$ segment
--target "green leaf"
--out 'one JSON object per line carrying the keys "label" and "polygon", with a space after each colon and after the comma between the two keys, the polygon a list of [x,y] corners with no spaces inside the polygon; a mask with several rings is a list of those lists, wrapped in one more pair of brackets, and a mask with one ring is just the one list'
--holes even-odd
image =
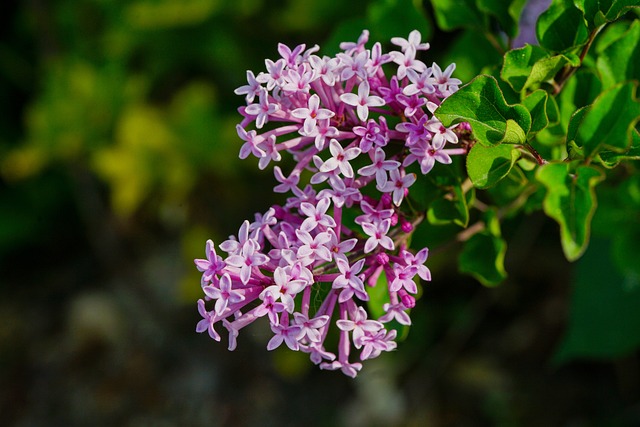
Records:
{"label": "green leaf", "polygon": [[533,65],[541,59],[548,57],[548,53],[543,49],[538,46],[530,45],[526,45],[520,48],[511,50],[506,53],[504,57],[503,64],[500,74],[501,79],[508,83],[517,93],[524,89],[531,72]]}
{"label": "green leaf", "polygon": [[[640,103],[635,98],[635,94],[637,83],[629,82],[612,87],[597,97],[592,105],[586,108],[583,114],[573,116],[569,125],[568,140],[573,140],[577,146],[583,148],[585,156],[592,157],[603,149],[619,152],[627,151],[632,141],[632,132],[636,123],[640,120]],[[579,124],[573,123],[579,119]]]}
{"label": "green leaf", "polygon": [[483,189],[494,185],[510,173],[511,169],[519,157],[519,151],[511,145],[483,146],[479,144],[475,144],[467,155],[467,168],[468,174],[475,187]]}
{"label": "green leaf", "polygon": [[[492,187],[488,189],[491,198],[496,206],[504,206],[508,204],[512,204],[517,198],[522,196],[529,182],[521,167],[512,167],[508,175],[503,178]],[[523,202],[527,200],[529,198],[523,198]]]}
{"label": "green leaf", "polygon": [[593,103],[595,99],[602,91],[602,86],[598,76],[591,71],[581,69],[576,72],[573,77],[568,80],[564,86],[562,91],[556,99],[558,102],[558,107],[561,131],[563,135],[567,130],[571,119],[576,110]]}
{"label": "green leaf", "polygon": [[611,358],[624,356],[640,347],[640,283],[637,277],[621,275],[614,266],[610,257],[609,245],[607,241],[594,239],[593,244],[576,265],[575,276],[571,298],[570,312],[567,332],[560,345],[554,359],[559,363],[578,358]]}
{"label": "green leaf", "polygon": [[596,208],[596,199],[594,186],[604,178],[602,171],[590,166],[577,166],[574,173],[572,169],[572,163],[548,163],[537,170],[536,179],[546,187],[547,190],[542,207],[547,215],[557,221],[560,226],[560,235],[564,254],[568,260],[573,261],[579,258],[585,250],[588,244],[590,232],[590,223]]}
{"label": "green leaf", "polygon": [[530,131],[531,117],[528,110],[522,105],[508,105],[505,100],[495,78],[484,75],[480,75],[446,99],[435,112],[436,116],[446,127],[456,123],[465,122],[470,122],[475,138],[484,145],[495,145],[503,142],[507,143],[520,144],[526,142],[526,134]]}
{"label": "green leaf", "polygon": [[527,0],[512,0],[508,1],[502,0],[477,0],[477,5],[480,10],[496,17],[501,27],[507,35],[508,37],[513,38],[517,35],[518,29],[518,24],[522,10]]}
{"label": "green leaf", "polygon": [[453,223],[463,227],[467,226],[469,219],[469,203],[473,196],[473,190],[465,194],[459,182],[450,187],[449,192],[433,201],[430,205],[427,211],[427,218],[430,223],[436,225],[443,225]]}
{"label": "green leaf", "polygon": [[604,25],[609,22],[615,21],[632,8],[636,8],[640,7],[637,0],[609,0],[605,1],[599,0],[574,0],[575,6],[582,12],[590,30],[592,30]]}
{"label": "green leaf", "polygon": [[545,128],[549,123],[549,119],[547,113],[548,108],[547,107],[548,95],[546,91],[542,90],[536,90],[524,99],[523,104],[529,111],[532,119],[532,123],[530,133],[535,133]]}
{"label": "green leaf", "polygon": [[604,166],[608,168],[612,168],[618,165],[622,161],[636,160],[640,160],[640,133],[635,129],[632,133],[632,141],[631,148],[622,154],[614,152],[608,150],[604,150],[600,151],[599,156],[601,161]]}
{"label": "green leaf", "polygon": [[580,60],[576,55],[572,54],[549,56],[547,51],[537,46],[527,45],[521,48],[508,51],[505,55],[501,72],[501,78],[505,81],[510,84],[513,89],[518,92],[552,80],[561,68],[562,69],[565,65],[580,66]]}
{"label": "green leaf", "polygon": [[473,276],[485,286],[493,286],[497,285],[506,279],[507,275],[504,266],[504,259],[507,247],[506,242],[501,238],[500,225],[494,211],[488,211],[485,219],[486,229],[475,234],[466,241],[458,259],[459,270],[463,273],[469,274]]}
{"label": "green leaf", "polygon": [[604,88],[608,88],[616,84],[629,80],[640,80],[640,21],[635,20],[628,31],[623,34],[615,41],[607,46],[599,55],[597,61],[597,69],[600,74]]}
{"label": "green leaf", "polygon": [[541,46],[547,49],[558,52],[566,51],[586,43],[588,36],[588,31],[583,14],[579,9],[574,6],[572,0],[554,0],[546,11],[541,14],[538,20],[536,28],[536,34]]}
{"label": "green leaf", "polygon": [[467,28],[484,29],[484,16],[477,8],[475,0],[431,0],[436,21],[439,28],[443,30],[448,31],[458,28]]}

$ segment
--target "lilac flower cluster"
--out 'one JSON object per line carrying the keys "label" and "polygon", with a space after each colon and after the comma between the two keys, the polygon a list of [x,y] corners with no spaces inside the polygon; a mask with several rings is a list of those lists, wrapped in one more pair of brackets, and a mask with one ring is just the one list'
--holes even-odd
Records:
{"label": "lilac flower cluster", "polygon": [[[424,264],[429,253],[426,247],[414,254],[405,243],[423,215],[407,208],[404,202],[417,176],[406,168],[415,163],[422,174],[428,174],[436,162],[451,164],[451,155],[464,154],[466,149],[446,147],[459,141],[453,128],[445,128],[432,114],[444,98],[457,90],[460,80],[450,77],[456,65],[452,64],[443,71],[435,62],[430,67],[417,58],[419,52],[429,48],[416,30],[406,39],[393,37],[390,42],[400,49],[384,54],[380,42],[367,49],[368,31],[364,31],[356,43],[341,43],[342,52],[333,57],[317,55],[319,48],[277,46],[281,58],[265,61],[266,71],[256,75],[247,71],[247,83],[234,92],[245,97],[247,105],[238,109],[243,118],[236,131],[243,142],[239,158],[257,157],[260,170],[282,159],[282,154],[290,154],[294,165],[288,173],[275,165],[276,192],[290,195],[285,204],[243,223],[238,232],[218,246],[226,255],[221,257],[210,239],[206,245],[206,259],[194,260],[202,276],[203,299],[198,300],[198,309],[203,318],[195,328],[219,341],[221,337],[214,327],[220,323],[229,331],[229,350],[235,349],[239,331],[259,318],[267,318],[273,335],[266,347],[270,351],[284,344],[291,349],[308,353],[312,361],[323,369],[339,370],[354,378],[363,365],[350,355],[357,349],[360,362],[396,348],[396,330],[390,327],[391,320],[403,325],[412,324],[407,311],[415,306],[416,279],[430,280],[430,271]],[[365,308],[369,300],[368,287],[385,286],[388,296],[383,315],[373,320]],[[325,349],[332,326],[338,335],[337,351]]]}

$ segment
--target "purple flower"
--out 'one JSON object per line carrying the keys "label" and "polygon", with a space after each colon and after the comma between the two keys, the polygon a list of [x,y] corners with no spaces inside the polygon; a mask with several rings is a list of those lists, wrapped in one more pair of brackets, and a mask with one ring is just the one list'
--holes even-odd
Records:
{"label": "purple flower", "polygon": [[257,81],[252,71],[247,71],[246,73],[248,84],[235,89],[234,93],[238,95],[246,95],[245,98],[248,103],[252,103],[256,95],[259,95],[261,88],[260,82]]}
{"label": "purple flower", "polygon": [[254,313],[256,317],[261,317],[265,315],[269,318],[270,323],[273,325],[279,325],[279,320],[278,313],[284,312],[286,308],[284,303],[276,301],[276,297],[270,292],[266,292],[262,297],[262,304],[254,309]]}
{"label": "purple flower", "polygon": [[340,95],[340,100],[346,104],[353,106],[356,106],[358,118],[364,122],[366,121],[369,113],[369,107],[376,107],[385,105],[384,99],[378,96],[373,95],[369,95],[370,87],[367,80],[363,80],[358,87],[358,94],[356,95],[352,93],[347,93]]}
{"label": "purple flower", "polygon": [[208,286],[203,289],[207,296],[212,299],[216,299],[215,310],[216,315],[221,316],[229,304],[235,304],[244,301],[245,297],[241,291],[233,289],[232,282],[229,274],[225,272],[219,281],[218,287],[214,286]]}
{"label": "purple flower", "polygon": [[273,274],[275,284],[268,287],[260,294],[262,299],[266,298],[266,293],[270,293],[275,298],[279,298],[287,312],[293,313],[295,306],[294,297],[299,293],[307,286],[307,282],[305,280],[297,279],[292,279],[285,268],[277,267]]}
{"label": "purple flower", "polygon": [[268,99],[268,95],[266,89],[261,89],[259,96],[259,104],[251,104],[246,107],[245,112],[250,115],[256,116],[256,127],[260,130],[268,120],[268,116],[274,113],[280,108],[277,104],[270,103]]}
{"label": "purple flower", "polygon": [[365,253],[370,253],[379,246],[381,246],[388,250],[394,250],[393,240],[386,235],[389,230],[391,222],[388,218],[384,220],[376,223],[367,223],[365,222],[361,224],[363,230],[369,237],[365,243],[364,250]]}
{"label": "purple flower", "polygon": [[207,240],[205,253],[206,255],[206,259],[196,259],[194,260],[196,267],[202,274],[201,282],[203,285],[212,281],[214,275],[218,274],[224,268],[225,264],[221,257],[216,254],[214,243],[210,240]]}
{"label": "purple flower", "polygon": [[363,307],[358,307],[356,311],[352,315],[352,320],[342,319],[336,321],[337,326],[343,331],[352,331],[352,335],[355,347],[360,349],[362,345],[362,338],[367,334],[375,333],[384,328],[383,325],[379,321],[368,319],[367,314]]}
{"label": "purple flower", "polygon": [[300,340],[307,339],[310,343],[317,342],[321,342],[321,336],[319,329],[325,326],[328,322],[330,318],[328,315],[319,316],[315,318],[309,319],[308,316],[301,313],[294,313],[295,323],[301,327],[301,335]]}
{"label": "purple flower", "polygon": [[330,141],[330,151],[332,156],[320,166],[320,172],[330,172],[338,169],[342,175],[348,178],[352,178],[354,175],[353,170],[349,162],[351,160],[358,156],[361,152],[360,148],[354,147],[345,150],[335,138]]}
{"label": "purple flower", "polygon": [[407,74],[408,70],[412,69],[420,73],[426,70],[426,65],[421,61],[415,58],[416,53],[416,49],[414,45],[409,44],[403,52],[403,53],[392,51],[390,55],[393,61],[399,65],[398,69],[397,74],[398,79],[403,79]]}
{"label": "purple flower", "polygon": [[269,258],[265,255],[259,252],[259,244],[253,240],[248,240],[243,244],[240,255],[231,255],[226,260],[227,265],[241,269],[240,270],[240,279],[242,283],[246,285],[248,283],[252,273],[252,268],[262,265],[268,262]]}
{"label": "purple flower", "polygon": [[208,331],[210,337],[216,341],[220,341],[220,336],[215,330],[213,326],[216,320],[215,314],[206,310],[204,300],[199,299],[197,304],[198,308],[198,311],[203,318],[204,319],[200,320],[196,326],[196,332],[201,333],[205,331]]}
{"label": "purple flower", "polygon": [[297,351],[299,348],[299,341],[303,335],[303,331],[300,325],[293,325],[285,326],[281,324],[273,325],[272,323],[271,328],[275,335],[271,339],[267,345],[267,350],[271,351],[280,346],[283,342],[292,350]]}
{"label": "purple flower", "polygon": [[416,50],[428,50],[430,47],[429,43],[421,43],[421,36],[420,31],[414,30],[410,32],[408,39],[406,39],[399,37],[395,37],[391,38],[391,43],[401,47],[401,49],[403,52],[407,50],[411,47]]}
{"label": "purple flower", "polygon": [[393,160],[385,160],[385,153],[381,148],[377,148],[373,156],[372,157],[373,163],[358,170],[358,174],[365,176],[370,176],[375,175],[377,188],[379,189],[384,188],[387,181],[387,171],[394,170],[400,166],[400,162]]}
{"label": "purple flower", "polygon": [[348,261],[342,258],[337,258],[336,261],[340,274],[333,280],[333,289],[342,289],[342,290],[339,296],[339,302],[344,302],[354,296],[354,295],[363,301],[367,301],[369,298],[365,290],[363,281],[359,274],[362,269],[365,261],[362,259],[358,261],[352,266],[350,266]]}
{"label": "purple flower", "polygon": [[405,195],[406,191],[416,180],[416,175],[412,173],[407,175],[405,175],[400,169],[390,170],[390,175],[389,180],[381,191],[387,193],[392,193],[393,202],[396,206],[400,205]]}
{"label": "purple flower", "polygon": [[450,77],[455,69],[455,63],[450,64],[443,72],[437,63],[433,63],[432,67],[433,75],[434,85],[443,97],[449,96],[451,94],[457,91],[459,86],[462,82],[458,79]]}
{"label": "purple flower", "polygon": [[318,120],[327,119],[332,117],[336,114],[328,109],[320,108],[320,98],[315,94],[308,99],[308,107],[304,108],[298,108],[292,111],[291,115],[297,118],[304,120],[303,129],[305,135],[311,135],[316,128]]}
{"label": "purple flower", "polygon": [[336,222],[331,216],[326,213],[330,205],[330,199],[326,197],[319,199],[316,205],[310,203],[304,202],[300,204],[300,212],[306,216],[300,227],[300,230],[309,232],[316,228],[319,225],[328,228],[336,226]]}

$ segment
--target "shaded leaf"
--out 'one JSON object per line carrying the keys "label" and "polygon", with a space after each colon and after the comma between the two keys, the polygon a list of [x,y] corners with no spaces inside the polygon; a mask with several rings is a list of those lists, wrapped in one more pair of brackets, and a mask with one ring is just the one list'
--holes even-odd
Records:
{"label": "shaded leaf", "polygon": [[[591,157],[597,154],[601,149],[607,149],[612,151],[623,152],[629,148],[632,138],[632,132],[636,123],[640,120],[640,102],[635,99],[636,83],[629,82],[614,87],[602,93],[591,106],[585,107],[585,111],[579,115],[574,115],[569,125],[569,132],[567,137],[569,141],[573,140],[577,146],[583,148],[585,157]],[[579,120],[578,124],[574,123]]]}
{"label": "shaded leaf", "polygon": [[529,111],[532,119],[532,123],[530,133],[535,133],[545,128],[549,123],[547,103],[549,97],[546,91],[542,90],[536,90],[524,99],[523,104]]}
{"label": "shaded leaf", "polygon": [[506,279],[507,275],[504,266],[504,259],[507,247],[506,242],[501,238],[500,226],[499,222],[493,211],[488,211],[485,220],[486,226],[485,230],[475,234],[466,241],[458,259],[459,268],[461,272],[471,275],[486,286],[493,286],[497,285]]}
{"label": "shaded leaf", "polygon": [[430,223],[436,225],[443,225],[452,223],[464,227],[468,226],[469,216],[469,202],[473,197],[473,191],[470,191],[465,194],[459,182],[450,187],[450,191],[441,197],[438,198],[431,203],[427,212],[427,218]]}
{"label": "shaded leaf", "polygon": [[[420,3],[408,0],[384,0],[371,3],[367,11],[367,27],[371,32],[371,40],[388,40],[395,36],[406,37],[411,29],[418,29],[421,33],[423,42],[431,37],[432,30],[432,26],[425,16],[424,11],[419,5]],[[308,7],[303,1],[304,7]]]}
{"label": "shaded leaf", "polygon": [[547,49],[559,52],[568,50],[586,43],[588,36],[588,30],[582,12],[573,4],[572,0],[554,0],[546,11],[541,14],[537,22],[536,33],[541,46]]}
{"label": "shaded leaf", "polygon": [[583,14],[589,29],[592,30],[609,22],[616,20],[631,9],[640,7],[637,0],[609,0],[605,1],[599,0],[575,0],[574,4]]}
{"label": "shaded leaf", "polygon": [[484,28],[484,16],[478,9],[474,0],[431,0],[435,17],[438,27],[446,31],[452,30],[458,28],[473,28],[480,29]]}
{"label": "shaded leaf", "polygon": [[500,0],[477,0],[477,5],[480,10],[491,15],[495,16],[504,32],[511,38],[514,38],[518,32],[518,24],[522,10],[527,0],[512,0],[508,1]]}
{"label": "shaded leaf", "polygon": [[590,166],[577,166],[574,172],[571,163],[550,163],[538,168],[535,178],[544,185],[547,190],[542,207],[547,215],[557,221],[560,226],[560,234],[563,250],[567,259],[571,261],[578,259],[586,249],[589,240],[591,219],[596,209],[595,185],[605,177],[600,170]]}
{"label": "shaded leaf", "polygon": [[531,118],[527,109],[521,105],[507,105],[496,79],[490,76],[482,75],[477,77],[445,100],[436,111],[435,114],[446,127],[456,123],[465,122],[470,122],[475,138],[481,143],[487,145],[495,145],[503,142],[507,143],[518,144],[526,142],[526,135],[530,130]]}

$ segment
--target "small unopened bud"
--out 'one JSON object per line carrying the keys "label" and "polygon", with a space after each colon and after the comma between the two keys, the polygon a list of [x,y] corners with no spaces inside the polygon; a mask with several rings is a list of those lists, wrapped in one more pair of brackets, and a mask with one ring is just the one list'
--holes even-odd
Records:
{"label": "small unopened bud", "polygon": [[404,233],[410,233],[412,232],[414,228],[412,224],[410,222],[403,219],[402,221],[401,219],[401,228]]}
{"label": "small unopened bud", "polygon": [[392,227],[396,225],[397,225],[398,221],[398,216],[395,212],[390,218],[390,224]]}
{"label": "small unopened bud", "polygon": [[410,309],[415,307],[416,302],[415,298],[410,295],[403,289],[402,289],[398,291],[398,294],[402,303],[405,307]]}
{"label": "small unopened bud", "polygon": [[389,256],[385,253],[381,252],[376,255],[376,262],[380,265],[387,265],[389,262]]}

